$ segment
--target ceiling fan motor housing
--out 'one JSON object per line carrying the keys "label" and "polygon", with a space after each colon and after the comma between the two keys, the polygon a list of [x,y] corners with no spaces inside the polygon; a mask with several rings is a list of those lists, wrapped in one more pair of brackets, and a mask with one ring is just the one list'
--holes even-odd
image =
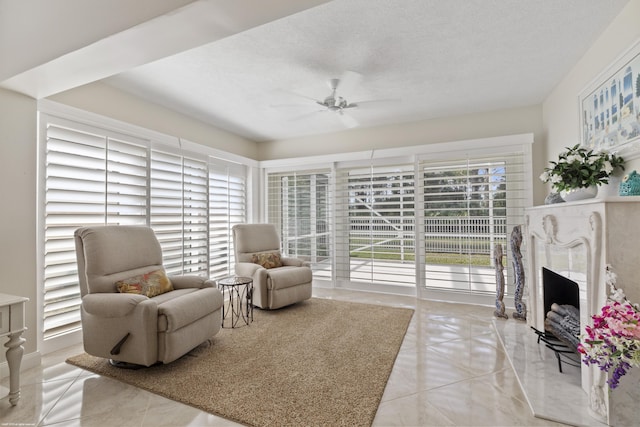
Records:
{"label": "ceiling fan motor housing", "polygon": [[345,99],[339,96],[332,95],[326,97],[322,103],[318,103],[322,105],[332,111],[342,110],[342,109],[347,107],[348,103]]}

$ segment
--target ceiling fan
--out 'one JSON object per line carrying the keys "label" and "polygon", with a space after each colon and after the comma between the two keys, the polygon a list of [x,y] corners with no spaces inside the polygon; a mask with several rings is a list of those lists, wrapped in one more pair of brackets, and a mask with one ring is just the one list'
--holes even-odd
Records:
{"label": "ceiling fan", "polygon": [[[320,113],[330,112],[335,114],[345,127],[350,128],[357,127],[359,124],[357,120],[348,114],[347,110],[355,109],[370,105],[374,103],[380,103],[387,102],[387,100],[363,101],[351,102],[341,95],[350,92],[353,88],[359,84],[362,79],[362,75],[352,71],[345,71],[340,78],[333,78],[328,80],[327,83],[331,92],[323,99],[317,99],[296,93],[292,93],[298,97],[302,97],[313,102],[315,104],[308,104],[305,106],[321,106],[321,109],[295,117],[290,120],[299,120]],[[273,107],[300,107],[301,104],[275,105]]]}

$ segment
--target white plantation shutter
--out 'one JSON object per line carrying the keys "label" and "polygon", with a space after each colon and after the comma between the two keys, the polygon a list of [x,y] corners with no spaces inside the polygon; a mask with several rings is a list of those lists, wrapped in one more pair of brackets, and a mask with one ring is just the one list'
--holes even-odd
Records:
{"label": "white plantation shutter", "polygon": [[106,137],[50,124],[46,128],[46,153],[45,200],[44,211],[45,219],[44,242],[44,271],[43,332],[45,339],[69,331],[80,328],[80,317],[79,312],[80,298],[73,233],[75,229],[85,224],[102,224],[104,221]]}
{"label": "white plantation shutter", "polygon": [[207,161],[199,160],[184,157],[183,192],[184,206],[183,229],[183,274],[197,274],[208,278],[208,178]]}
{"label": "white plantation shutter", "polygon": [[509,237],[514,226],[522,224],[525,202],[524,156],[521,152],[479,156],[460,159],[439,161],[427,160],[420,163],[424,198],[425,268],[425,287],[473,292],[495,293],[495,271],[493,265],[493,252],[496,244],[501,244],[507,257],[505,276],[511,275]]}
{"label": "white plantation shutter", "polygon": [[46,126],[45,160],[44,233],[43,286],[44,290],[43,325],[44,338],[48,339],[80,328],[79,304],[80,298],[73,233],[76,228],[89,225],[118,224],[146,224],[146,194],[147,182],[145,142],[134,138],[128,138],[98,129],[72,123],[59,119],[50,118]]}
{"label": "white plantation shutter", "polygon": [[268,222],[276,225],[281,236],[283,252],[289,256],[297,257],[310,261],[314,272],[314,277],[330,279],[332,272],[331,239],[331,170],[326,168],[321,170],[307,170],[291,172],[275,172],[267,174],[268,208]]}
{"label": "white plantation shutter", "polygon": [[150,225],[156,234],[162,248],[163,256],[163,264],[168,274],[181,274],[183,270],[183,208],[182,155],[167,153],[152,149],[151,154]]}
{"label": "white plantation shutter", "polygon": [[336,183],[336,244],[337,250],[336,267],[343,277],[346,273],[351,281],[402,286],[415,286],[415,223],[414,164],[400,164],[337,169]]}
{"label": "white plantation shutter", "polygon": [[43,190],[40,195],[43,208],[41,217],[43,254],[40,268],[43,287],[42,328],[46,351],[57,348],[56,340],[80,329],[80,295],[73,232],[81,226],[115,224],[150,225],[156,233],[163,249],[164,264],[168,274],[196,274],[213,278],[233,274],[233,251],[231,245],[231,225],[246,222],[246,168],[242,165],[212,158],[206,154],[182,153],[179,149],[157,145],[151,150],[151,141],[41,113],[42,130],[41,165]]}
{"label": "white plantation shutter", "polygon": [[[322,215],[313,216],[313,207],[322,205],[320,194],[324,194],[331,203],[326,203],[330,227],[328,234],[330,253],[326,268],[338,287],[369,289],[408,294],[417,286],[418,295],[447,297],[441,290],[465,292],[461,298],[450,292],[451,299],[468,301],[467,296],[473,294],[474,300],[485,302],[485,293],[495,293],[495,272],[492,262],[493,248],[500,242],[506,249],[505,276],[512,275],[508,239],[514,226],[522,225],[524,208],[531,203],[531,173],[530,136],[489,139],[483,147],[470,149],[467,143],[454,145],[454,150],[426,147],[424,152],[400,157],[371,156],[368,160],[348,160],[334,163],[333,168],[324,170],[305,170],[303,164],[292,171],[283,166],[276,166],[265,174],[267,193],[267,221],[279,227],[286,250],[301,253],[313,248],[306,239],[313,233],[313,224],[321,222]],[[319,174],[327,174],[328,191],[312,190]]]}
{"label": "white plantation shutter", "polygon": [[146,225],[147,216],[148,170],[147,147],[110,138],[108,142],[107,161],[107,223],[122,225]]}
{"label": "white plantation shutter", "polygon": [[246,223],[247,202],[246,183],[244,167],[240,170],[236,167],[228,169],[229,190],[228,215],[231,225]]}
{"label": "white plantation shutter", "polygon": [[154,149],[151,153],[151,184],[150,223],[155,232],[162,247],[164,267],[169,274],[195,274],[207,277],[208,266],[208,173],[206,161]]}
{"label": "white plantation shutter", "polygon": [[216,278],[221,278],[227,275],[230,268],[230,258],[234,255],[231,249],[232,241],[228,238],[231,232],[231,224],[229,216],[226,213],[229,207],[228,198],[229,193],[228,176],[225,170],[213,170],[209,172],[209,236],[210,240],[209,247],[209,251],[211,260],[210,265],[210,276]]}
{"label": "white plantation shutter", "polygon": [[217,279],[234,274],[234,256],[232,230],[233,225],[246,222],[246,183],[244,166],[226,162],[216,159],[211,159],[209,165],[209,269],[209,277]]}

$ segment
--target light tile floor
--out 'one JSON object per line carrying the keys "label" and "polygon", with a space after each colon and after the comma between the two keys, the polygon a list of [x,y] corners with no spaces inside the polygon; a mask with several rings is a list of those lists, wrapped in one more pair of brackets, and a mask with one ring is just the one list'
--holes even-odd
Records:
{"label": "light tile floor", "polygon": [[[313,295],[318,297],[415,308],[415,312],[397,358],[373,424],[379,426],[556,426],[562,425],[533,416],[491,324],[493,308],[419,300],[411,297],[316,288]],[[77,346],[43,357],[42,366],[24,371],[21,376],[22,396],[17,407],[11,407],[7,397],[0,398],[0,425],[77,426],[233,426],[237,424],[111,379],[102,377],[64,363],[65,358],[83,351]],[[8,377],[0,380],[0,397],[8,394]]]}

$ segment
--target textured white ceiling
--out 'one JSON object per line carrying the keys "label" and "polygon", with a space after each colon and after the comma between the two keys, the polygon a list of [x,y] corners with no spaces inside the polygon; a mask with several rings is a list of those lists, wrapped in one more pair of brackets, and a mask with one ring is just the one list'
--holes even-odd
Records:
{"label": "textured white ceiling", "polygon": [[[362,127],[427,119],[540,104],[629,0],[335,0],[330,2],[200,47],[131,70],[104,80],[111,85],[256,141],[276,140],[343,130],[345,126],[333,112],[313,113],[321,108],[298,94],[323,100],[330,92],[326,82],[348,70],[360,73],[364,79],[351,90],[340,94],[350,102],[384,99],[395,101],[348,110]],[[285,108],[281,104],[297,104]]]}

